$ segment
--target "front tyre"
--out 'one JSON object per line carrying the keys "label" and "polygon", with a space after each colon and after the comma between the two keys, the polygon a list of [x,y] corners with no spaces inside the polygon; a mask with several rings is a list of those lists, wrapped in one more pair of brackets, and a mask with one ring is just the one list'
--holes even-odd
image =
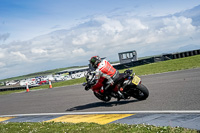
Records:
{"label": "front tyre", "polygon": [[98,93],[94,92],[94,95],[99,99],[105,102],[109,102],[111,99],[111,97],[106,95],[102,95]]}
{"label": "front tyre", "polygon": [[148,98],[149,94],[149,92],[147,88],[145,88],[147,87],[142,84],[139,84],[139,86],[138,84],[132,93],[132,96],[137,99],[140,100],[146,100],[144,99]]}

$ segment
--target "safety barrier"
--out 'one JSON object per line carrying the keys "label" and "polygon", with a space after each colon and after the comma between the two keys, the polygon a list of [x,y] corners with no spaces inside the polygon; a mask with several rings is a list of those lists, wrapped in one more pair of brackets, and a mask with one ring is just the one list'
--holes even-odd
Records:
{"label": "safety barrier", "polygon": [[174,59],[187,57],[190,56],[196,55],[200,54],[200,50],[192,50],[194,51],[190,51],[179,53],[174,54],[173,57]]}
{"label": "safety barrier", "polygon": [[[19,86],[17,87],[10,87],[0,88],[0,91],[4,91],[15,90],[26,90],[28,88],[25,86]],[[29,89],[33,87],[35,86],[29,86]]]}

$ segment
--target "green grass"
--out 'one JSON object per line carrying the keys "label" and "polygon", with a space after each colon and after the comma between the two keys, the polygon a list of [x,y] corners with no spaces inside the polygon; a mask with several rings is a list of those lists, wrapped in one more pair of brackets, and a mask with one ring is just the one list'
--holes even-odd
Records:
{"label": "green grass", "polygon": [[111,124],[101,125],[94,123],[81,123],[73,124],[73,123],[49,122],[29,123],[31,122],[15,123],[10,122],[8,123],[0,123],[0,132],[3,133],[197,133],[197,130],[193,130],[184,128],[178,127],[173,128],[168,126],[162,127],[158,127],[150,125],[146,125],[142,124],[138,125],[118,124]]}
{"label": "green grass", "polygon": [[[149,64],[138,66],[130,68],[128,69],[132,69],[135,74],[140,75],[145,75],[159,73],[167,72],[172,71],[182,70],[195,68],[199,68],[200,66],[200,55],[195,55],[197,56],[193,56],[182,58],[165,61]],[[80,84],[84,82],[85,82],[85,78],[79,78],[81,79],[76,79],[65,81],[53,83],[52,84],[53,87],[58,87],[71,85]],[[21,92],[26,90],[16,90],[14,91],[8,91],[0,92],[0,95],[8,94],[16,92]],[[30,90],[41,89],[45,89],[49,88],[49,85],[42,85],[44,86],[35,87],[30,89]],[[123,73],[125,69],[119,71],[122,73]]]}
{"label": "green grass", "polygon": [[27,90],[11,90],[7,91],[0,91],[0,95],[4,95],[9,94],[20,92],[25,92]]}

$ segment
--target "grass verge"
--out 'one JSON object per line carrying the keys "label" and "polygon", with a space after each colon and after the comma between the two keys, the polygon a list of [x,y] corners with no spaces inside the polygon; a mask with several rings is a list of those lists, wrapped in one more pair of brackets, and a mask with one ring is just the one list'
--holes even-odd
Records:
{"label": "grass verge", "polygon": [[19,133],[17,132],[24,133],[131,133],[159,133],[195,133],[199,132],[197,130],[193,130],[180,127],[171,127],[167,126],[163,127],[158,127],[150,125],[146,125],[142,124],[138,125],[118,124],[111,124],[101,125],[94,123],[79,123],[75,124],[71,123],[66,123],[56,122],[58,123],[52,122],[46,122],[32,123],[28,122],[20,123],[14,123],[11,122],[7,123],[0,123],[0,132],[3,133]]}

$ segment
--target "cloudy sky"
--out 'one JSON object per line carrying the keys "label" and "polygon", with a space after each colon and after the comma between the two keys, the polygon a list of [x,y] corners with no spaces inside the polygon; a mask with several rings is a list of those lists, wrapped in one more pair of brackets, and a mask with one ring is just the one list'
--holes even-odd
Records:
{"label": "cloudy sky", "polygon": [[17,0],[0,0],[0,79],[8,78],[41,71],[78,65],[87,65],[91,56],[97,55],[104,57],[111,61],[118,61],[118,53],[126,51],[135,50],[138,52],[138,56],[140,57],[195,49],[200,49],[200,0],[111,0]]}

